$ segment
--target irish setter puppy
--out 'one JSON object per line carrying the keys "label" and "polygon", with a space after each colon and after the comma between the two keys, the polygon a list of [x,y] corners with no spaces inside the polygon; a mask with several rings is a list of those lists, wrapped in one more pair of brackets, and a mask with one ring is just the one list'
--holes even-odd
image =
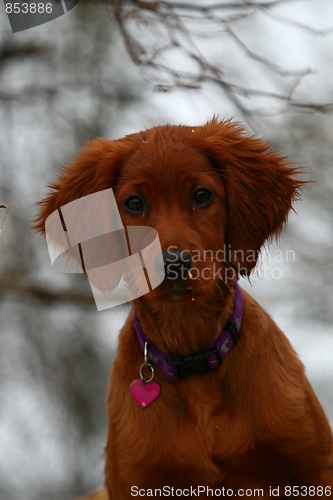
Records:
{"label": "irish setter puppy", "polygon": [[165,276],[161,284],[133,300],[132,309],[120,334],[117,354],[112,370],[107,407],[109,426],[106,448],[106,494],[112,500],[173,496],[184,498],[197,496],[203,499],[220,496],[324,498],[330,496],[333,483],[333,456],[332,433],[323,410],[305,375],[303,366],[286,337],[262,307],[238,285],[238,277],[251,275],[264,241],[279,234],[302,185],[295,168],[288,166],[288,161],[256,137],[247,135],[239,124],[213,119],[202,127],[160,126],[113,141],[101,139],[90,142],[62,172],[49,195],[42,201],[36,228],[43,233],[48,216],[70,202],[91,194],[112,188],[123,225],[153,228],[158,235],[162,253]]}

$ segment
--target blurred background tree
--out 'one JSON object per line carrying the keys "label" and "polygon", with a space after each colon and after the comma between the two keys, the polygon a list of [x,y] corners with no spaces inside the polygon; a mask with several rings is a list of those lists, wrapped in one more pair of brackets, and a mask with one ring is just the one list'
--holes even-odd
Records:
{"label": "blurred background tree", "polygon": [[[114,138],[166,121],[176,123],[201,124],[213,115],[245,121],[249,129],[272,139],[273,144],[299,161],[308,178],[316,181],[305,188],[304,199],[293,216],[278,248],[295,250],[295,262],[269,262],[270,273],[258,280],[271,255],[266,252],[251,285],[243,282],[283,327],[305,363],[311,380],[333,423],[332,382],[333,323],[332,302],[332,146],[332,20],[330,0],[321,0],[317,3],[287,1],[259,2],[154,2],[105,0],[81,3],[69,13],[41,27],[13,34],[1,3],[0,10],[0,203],[10,207],[0,243],[0,500],[71,499],[98,486],[103,480],[103,451],[106,435],[105,399],[117,334],[126,314],[126,307],[97,313],[88,284],[83,276],[61,275],[52,270],[45,243],[29,229],[36,210],[34,204],[46,194],[46,184],[53,181],[61,164],[65,164],[85,141],[100,136]],[[282,279],[275,279],[272,272],[277,267],[282,271]]]}

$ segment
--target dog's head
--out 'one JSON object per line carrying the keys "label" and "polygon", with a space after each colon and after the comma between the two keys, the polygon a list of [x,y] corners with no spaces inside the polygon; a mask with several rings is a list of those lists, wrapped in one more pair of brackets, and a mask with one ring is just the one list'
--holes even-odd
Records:
{"label": "dog's head", "polygon": [[295,178],[297,170],[288,165],[288,160],[269,148],[269,144],[246,134],[240,125],[229,121],[219,122],[215,119],[200,127],[172,126],[161,126],[114,141],[100,139],[90,142],[68,166],[64,168],[56,183],[51,186],[51,192],[40,204],[40,211],[34,228],[45,233],[45,222],[49,215],[68,203],[88,195],[112,188],[123,226],[147,226],[155,229],[161,242],[167,279],[153,292],[164,297],[189,297],[221,285],[235,278],[235,273],[248,276],[256,264],[260,249],[266,240],[279,234],[303,183]]}

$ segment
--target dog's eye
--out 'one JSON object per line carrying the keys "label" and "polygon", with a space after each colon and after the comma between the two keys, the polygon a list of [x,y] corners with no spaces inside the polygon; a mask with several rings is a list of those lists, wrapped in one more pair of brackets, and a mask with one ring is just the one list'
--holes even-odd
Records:
{"label": "dog's eye", "polygon": [[209,205],[213,198],[213,193],[209,190],[205,188],[198,188],[193,194],[193,200],[194,204],[201,207],[205,207]]}
{"label": "dog's eye", "polygon": [[135,195],[134,195],[130,197],[125,201],[124,205],[128,212],[132,214],[140,214],[144,213],[145,205],[143,201],[139,196]]}

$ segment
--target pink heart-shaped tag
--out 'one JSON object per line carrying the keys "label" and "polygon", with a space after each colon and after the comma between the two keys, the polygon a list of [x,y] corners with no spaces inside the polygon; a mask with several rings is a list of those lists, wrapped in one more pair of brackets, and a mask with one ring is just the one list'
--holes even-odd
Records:
{"label": "pink heart-shaped tag", "polygon": [[160,387],[158,383],[154,381],[148,383],[144,383],[141,379],[137,379],[132,382],[130,386],[130,390],[132,395],[139,405],[143,408],[145,408],[151,403],[159,396],[160,392]]}

